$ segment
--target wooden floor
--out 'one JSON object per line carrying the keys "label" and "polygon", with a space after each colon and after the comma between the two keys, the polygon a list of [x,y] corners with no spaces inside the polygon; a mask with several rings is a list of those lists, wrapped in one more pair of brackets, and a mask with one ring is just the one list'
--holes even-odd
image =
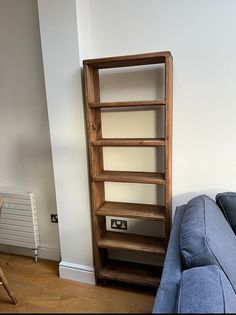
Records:
{"label": "wooden floor", "polygon": [[136,287],[119,283],[114,283],[108,282],[106,286],[83,284],[75,281],[60,279],[58,275],[58,262],[39,259],[37,263],[34,262],[33,258],[2,253],[0,253],[0,266],[7,277],[10,287],[14,292],[18,301],[17,305],[12,304],[3,287],[0,285],[0,313],[151,313],[155,298],[156,290],[146,288],[137,286]]}

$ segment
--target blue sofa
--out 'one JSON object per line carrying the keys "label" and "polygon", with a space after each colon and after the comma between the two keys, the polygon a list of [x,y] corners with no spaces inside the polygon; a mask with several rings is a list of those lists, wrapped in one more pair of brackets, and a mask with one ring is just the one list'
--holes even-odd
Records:
{"label": "blue sofa", "polygon": [[161,280],[157,293],[153,309],[153,313],[236,313],[236,236],[222,211],[215,201],[206,195],[201,195],[192,199],[185,205],[177,207],[175,213]]}

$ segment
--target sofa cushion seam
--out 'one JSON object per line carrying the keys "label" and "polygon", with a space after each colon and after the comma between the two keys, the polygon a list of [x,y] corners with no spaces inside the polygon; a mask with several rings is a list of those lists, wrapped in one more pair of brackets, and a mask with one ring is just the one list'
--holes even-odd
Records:
{"label": "sofa cushion seam", "polygon": [[223,286],[223,284],[220,272],[218,272],[218,276],[220,280],[222,293],[223,300],[224,314],[226,312],[226,308],[225,297]]}
{"label": "sofa cushion seam", "polygon": [[181,313],[181,307],[180,302],[182,294],[183,281],[181,281],[179,287],[179,292],[177,302],[178,303],[177,308],[177,312],[180,313]]}

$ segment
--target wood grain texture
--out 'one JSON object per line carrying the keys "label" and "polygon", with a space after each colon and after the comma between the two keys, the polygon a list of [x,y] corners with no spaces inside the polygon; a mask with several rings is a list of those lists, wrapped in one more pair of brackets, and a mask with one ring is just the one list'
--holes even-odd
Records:
{"label": "wood grain texture", "polygon": [[53,314],[57,313],[62,314],[83,314],[87,313],[90,314],[97,313],[104,314],[121,313],[126,314],[131,313],[138,314],[142,313],[146,314],[151,313],[153,306],[156,292],[156,288],[153,289],[135,285],[131,286],[124,283],[116,283],[108,281],[106,286],[85,284],[75,281],[59,278],[58,262],[40,259],[35,263],[33,257],[27,257],[1,253],[0,258],[0,264],[3,268],[10,284],[17,297],[18,301],[18,305],[13,305],[10,300],[4,289],[0,285],[0,313],[19,314],[33,313],[46,314]]}
{"label": "wood grain texture", "polygon": [[155,146],[164,146],[165,144],[165,139],[163,138],[155,138],[157,139],[149,138],[104,138],[103,139],[99,139],[97,140],[92,142],[92,145],[95,146]]}
{"label": "wood grain texture", "polygon": [[132,218],[137,219],[150,220],[165,221],[165,207],[156,205],[130,203],[114,202],[108,201],[106,201],[97,209],[96,214],[102,216],[108,216]]}
{"label": "wood grain texture", "polygon": [[99,278],[112,279],[119,281],[132,283],[146,286],[155,287],[155,288],[159,285],[161,277],[162,269],[161,267],[135,263],[121,261],[115,260],[108,260],[105,264],[101,270],[99,274]]}
{"label": "wood grain texture", "polygon": [[141,172],[121,171],[104,171],[99,174],[95,176],[94,175],[94,180],[97,181],[119,182],[139,183],[154,184],[165,184],[165,177],[163,173],[147,172]]}
{"label": "wood grain texture", "polygon": [[84,60],[84,65],[89,65],[95,68],[100,69],[108,68],[125,67],[135,66],[142,65],[155,64],[164,63],[166,59],[167,58],[171,55],[169,51],[165,51],[161,52],[158,52],[142,54],[128,55],[121,56],[117,56],[101,58]]}
{"label": "wood grain texture", "polygon": [[89,106],[89,102],[100,102],[99,77],[98,70],[91,67],[85,66],[84,69],[85,102],[86,123],[87,129],[88,148],[89,164],[90,181],[92,213],[93,237],[93,250],[95,258],[95,271],[97,275],[101,267],[106,256],[106,252],[98,249],[95,244],[97,240],[103,232],[105,228],[105,218],[100,217],[96,217],[95,210],[103,203],[105,198],[104,185],[103,183],[94,182],[92,178],[103,170],[103,154],[102,147],[96,147],[91,145],[92,142],[102,137],[101,122],[101,112],[90,108]]}
{"label": "wood grain texture", "polygon": [[162,100],[151,100],[133,101],[128,101],[112,102],[93,102],[89,103],[89,106],[92,108],[106,108],[133,107],[148,107],[153,106],[154,108],[157,106],[162,106],[166,104],[166,102],[163,98]]}
{"label": "wood grain texture", "polygon": [[165,92],[166,104],[165,127],[165,136],[166,140],[165,155],[165,177],[166,181],[165,190],[166,223],[165,227],[166,241],[166,246],[167,248],[170,234],[172,214],[171,213],[172,206],[171,202],[172,198],[172,145],[173,113],[173,60],[171,55],[165,60]]}
{"label": "wood grain texture", "polygon": [[[12,300],[12,303],[16,305],[17,304],[17,300],[14,293],[8,283],[8,281],[6,276],[1,267],[0,270],[0,284],[3,286],[11,300]],[[0,198],[0,210],[2,207],[3,203],[3,199],[1,196]]]}
{"label": "wood grain texture", "polygon": [[108,248],[125,249],[129,250],[156,254],[165,255],[165,244],[164,239],[150,236],[139,235],[135,234],[123,233],[117,232],[105,231],[102,236],[97,243],[98,247],[104,248]]}
{"label": "wood grain texture", "polygon": [[17,305],[17,300],[14,293],[11,289],[8,283],[8,281],[5,274],[1,268],[0,269],[0,282],[6,291],[8,295],[11,299],[13,304]]}

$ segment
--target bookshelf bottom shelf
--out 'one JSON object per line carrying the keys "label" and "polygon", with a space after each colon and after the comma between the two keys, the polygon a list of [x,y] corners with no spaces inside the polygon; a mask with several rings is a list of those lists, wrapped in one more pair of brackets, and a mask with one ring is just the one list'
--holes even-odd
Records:
{"label": "bookshelf bottom shelf", "polygon": [[161,277],[163,267],[144,264],[115,260],[110,259],[105,262],[98,275],[98,278],[103,279],[107,279],[136,284],[152,287],[158,287]]}

